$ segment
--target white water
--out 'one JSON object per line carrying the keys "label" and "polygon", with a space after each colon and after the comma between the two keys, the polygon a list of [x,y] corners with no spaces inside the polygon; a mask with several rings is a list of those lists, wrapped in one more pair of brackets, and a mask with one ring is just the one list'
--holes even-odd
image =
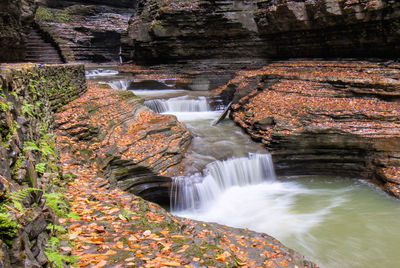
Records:
{"label": "white water", "polygon": [[157,99],[145,101],[145,105],[154,111],[158,113],[163,113],[184,112],[206,112],[211,111],[211,107],[210,107],[206,98],[202,96],[195,99],[189,99],[185,96],[181,97],[166,99]]}
{"label": "white water", "polygon": [[86,70],[85,73],[86,77],[91,78],[99,76],[110,76],[117,75],[119,72],[115,70],[103,69],[95,69],[93,70]]}
{"label": "white water", "polygon": [[118,80],[114,80],[107,82],[100,82],[98,83],[105,84],[106,84],[110,86],[111,88],[116,89],[123,90],[127,90],[129,86],[130,82],[130,80],[124,79],[120,79]]}
{"label": "white water", "polygon": [[195,174],[188,178],[180,177],[174,179],[172,189],[174,196],[171,201],[171,207],[172,211],[176,212],[187,209],[195,211],[205,209],[210,203],[214,201],[229,188],[236,186],[244,186],[254,184],[258,184],[264,181],[275,181],[275,176],[270,155],[266,154],[249,154],[248,157],[235,158],[224,161],[218,161],[208,164],[205,171],[205,175]]}
{"label": "white water", "polygon": [[176,116],[179,121],[187,121],[206,120],[217,119],[220,113],[219,111],[212,111],[210,106],[206,97],[202,96],[195,97],[191,96],[180,96],[180,97],[165,99],[159,99],[147,100],[144,104],[155,112],[165,114],[172,114]]}
{"label": "white water", "polygon": [[[200,220],[214,222],[236,227],[244,227],[274,236],[287,246],[296,250],[322,267],[398,267],[400,236],[400,203],[370,185],[358,180],[344,180],[332,178],[310,177],[298,178],[294,181],[287,179],[274,179],[263,171],[264,167],[258,168],[254,160],[243,156],[250,152],[257,152],[265,156],[264,150],[261,145],[255,144],[231,122],[227,120],[216,126],[210,124],[221,112],[208,111],[196,112],[181,111],[169,113],[177,115],[179,120],[183,120],[190,130],[194,138],[187,154],[183,161],[185,177],[176,178],[175,190],[184,191],[176,200],[174,214]],[[147,98],[174,97],[184,94],[189,95],[191,99],[198,99],[200,93],[184,91],[166,90],[135,90],[134,93]],[[217,161],[221,159],[230,159],[225,161]],[[207,168],[203,171],[208,162]]]}

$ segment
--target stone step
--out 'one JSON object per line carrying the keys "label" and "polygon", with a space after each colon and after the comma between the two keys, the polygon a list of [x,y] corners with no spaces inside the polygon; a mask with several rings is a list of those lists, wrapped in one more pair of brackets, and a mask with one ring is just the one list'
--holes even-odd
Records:
{"label": "stone step", "polygon": [[46,41],[41,35],[37,29],[33,29],[28,37],[26,49],[26,54],[25,61],[31,62],[50,63],[63,63],[59,53],[55,47],[51,43]]}

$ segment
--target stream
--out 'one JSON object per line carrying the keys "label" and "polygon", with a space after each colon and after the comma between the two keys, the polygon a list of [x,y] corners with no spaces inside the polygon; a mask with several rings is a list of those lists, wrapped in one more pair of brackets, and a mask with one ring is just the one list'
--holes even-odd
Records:
{"label": "stream", "polygon": [[[365,181],[355,178],[350,179],[312,176],[294,177],[275,177],[271,157],[261,145],[253,142],[242,130],[229,120],[225,120],[216,126],[211,126],[222,111],[212,109],[208,102],[210,94],[206,91],[191,91],[171,89],[171,85],[162,81],[156,82],[165,84],[165,89],[135,88],[132,92],[146,99],[145,105],[157,112],[176,115],[179,120],[184,122],[194,137],[184,160],[185,171],[173,179],[173,186],[176,194],[171,201],[171,212],[176,215],[202,221],[215,222],[235,227],[247,228],[273,236],[289,247],[299,252],[322,267],[398,267],[398,261],[400,237],[400,202],[389,196],[373,185]],[[123,77],[117,73],[107,74],[103,71],[88,77],[117,89],[130,90],[132,77]]]}

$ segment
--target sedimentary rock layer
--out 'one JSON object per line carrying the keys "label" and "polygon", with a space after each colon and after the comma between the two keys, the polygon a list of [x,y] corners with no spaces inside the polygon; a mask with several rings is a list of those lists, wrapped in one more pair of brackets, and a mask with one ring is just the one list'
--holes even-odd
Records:
{"label": "sedimentary rock layer", "polygon": [[49,2],[48,6],[43,5],[38,8],[35,19],[41,30],[47,34],[49,38],[57,44],[64,59],[68,62],[80,61],[89,62],[118,62],[121,44],[121,38],[126,31],[129,18],[134,11],[134,6],[129,8],[104,5],[90,5],[85,1],[57,1],[56,4]]}
{"label": "sedimentary rock layer", "polygon": [[64,107],[64,110],[57,115],[58,128],[56,132],[62,139],[57,142],[66,150],[72,150],[77,154],[83,155],[87,161],[96,160],[98,166],[113,185],[159,203],[169,203],[168,193],[170,178],[162,176],[168,168],[180,162],[186,149],[190,142],[191,136],[182,123],[178,122],[174,116],[156,114],[141,104],[143,100],[135,96],[129,91],[114,90],[107,88],[101,88],[91,85],[86,94]]}
{"label": "sedimentary rock layer", "polygon": [[399,121],[400,111],[400,69],[398,64],[388,63],[379,64],[366,62],[290,61],[273,63],[259,70],[238,72],[237,76],[224,88],[222,96],[233,98],[236,103],[232,107],[232,119],[247,131],[255,139],[265,144],[272,154],[278,175],[308,175],[313,174],[357,177],[373,179],[382,184],[387,191],[400,198],[400,125]]}
{"label": "sedimentary rock layer", "polygon": [[31,23],[33,22],[36,6],[33,0],[1,0],[0,5],[0,62],[15,62],[22,61],[25,57],[26,40],[31,28]]}
{"label": "sedimentary rock layer", "polygon": [[227,58],[250,57],[265,58],[308,57],[398,57],[400,53],[400,2],[391,0],[366,0],[348,1],[328,0],[306,1],[268,1],[264,0],[252,1],[182,1],[172,0],[168,1],[150,0],[139,6],[138,12],[130,21],[128,32],[130,37],[123,41],[123,55],[125,59],[148,63],[164,61],[193,59],[198,58]]}
{"label": "sedimentary rock layer", "polygon": [[0,204],[2,209],[1,216],[0,247],[0,267],[42,267],[50,264],[45,253],[50,232],[47,228],[49,224],[56,224],[55,214],[47,205],[43,192],[51,193],[62,179],[61,165],[56,155],[52,132],[54,119],[54,111],[63,105],[82,94],[86,89],[85,78],[82,65],[54,66],[39,66],[31,64],[7,65],[0,65]]}

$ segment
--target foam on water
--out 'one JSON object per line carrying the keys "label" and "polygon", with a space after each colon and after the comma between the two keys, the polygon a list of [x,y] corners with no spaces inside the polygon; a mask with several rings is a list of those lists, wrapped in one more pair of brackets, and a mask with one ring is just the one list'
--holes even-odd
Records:
{"label": "foam on water", "polygon": [[110,76],[117,75],[119,72],[115,70],[107,69],[96,69],[94,70],[86,70],[85,73],[86,77],[90,77],[105,76]]}

